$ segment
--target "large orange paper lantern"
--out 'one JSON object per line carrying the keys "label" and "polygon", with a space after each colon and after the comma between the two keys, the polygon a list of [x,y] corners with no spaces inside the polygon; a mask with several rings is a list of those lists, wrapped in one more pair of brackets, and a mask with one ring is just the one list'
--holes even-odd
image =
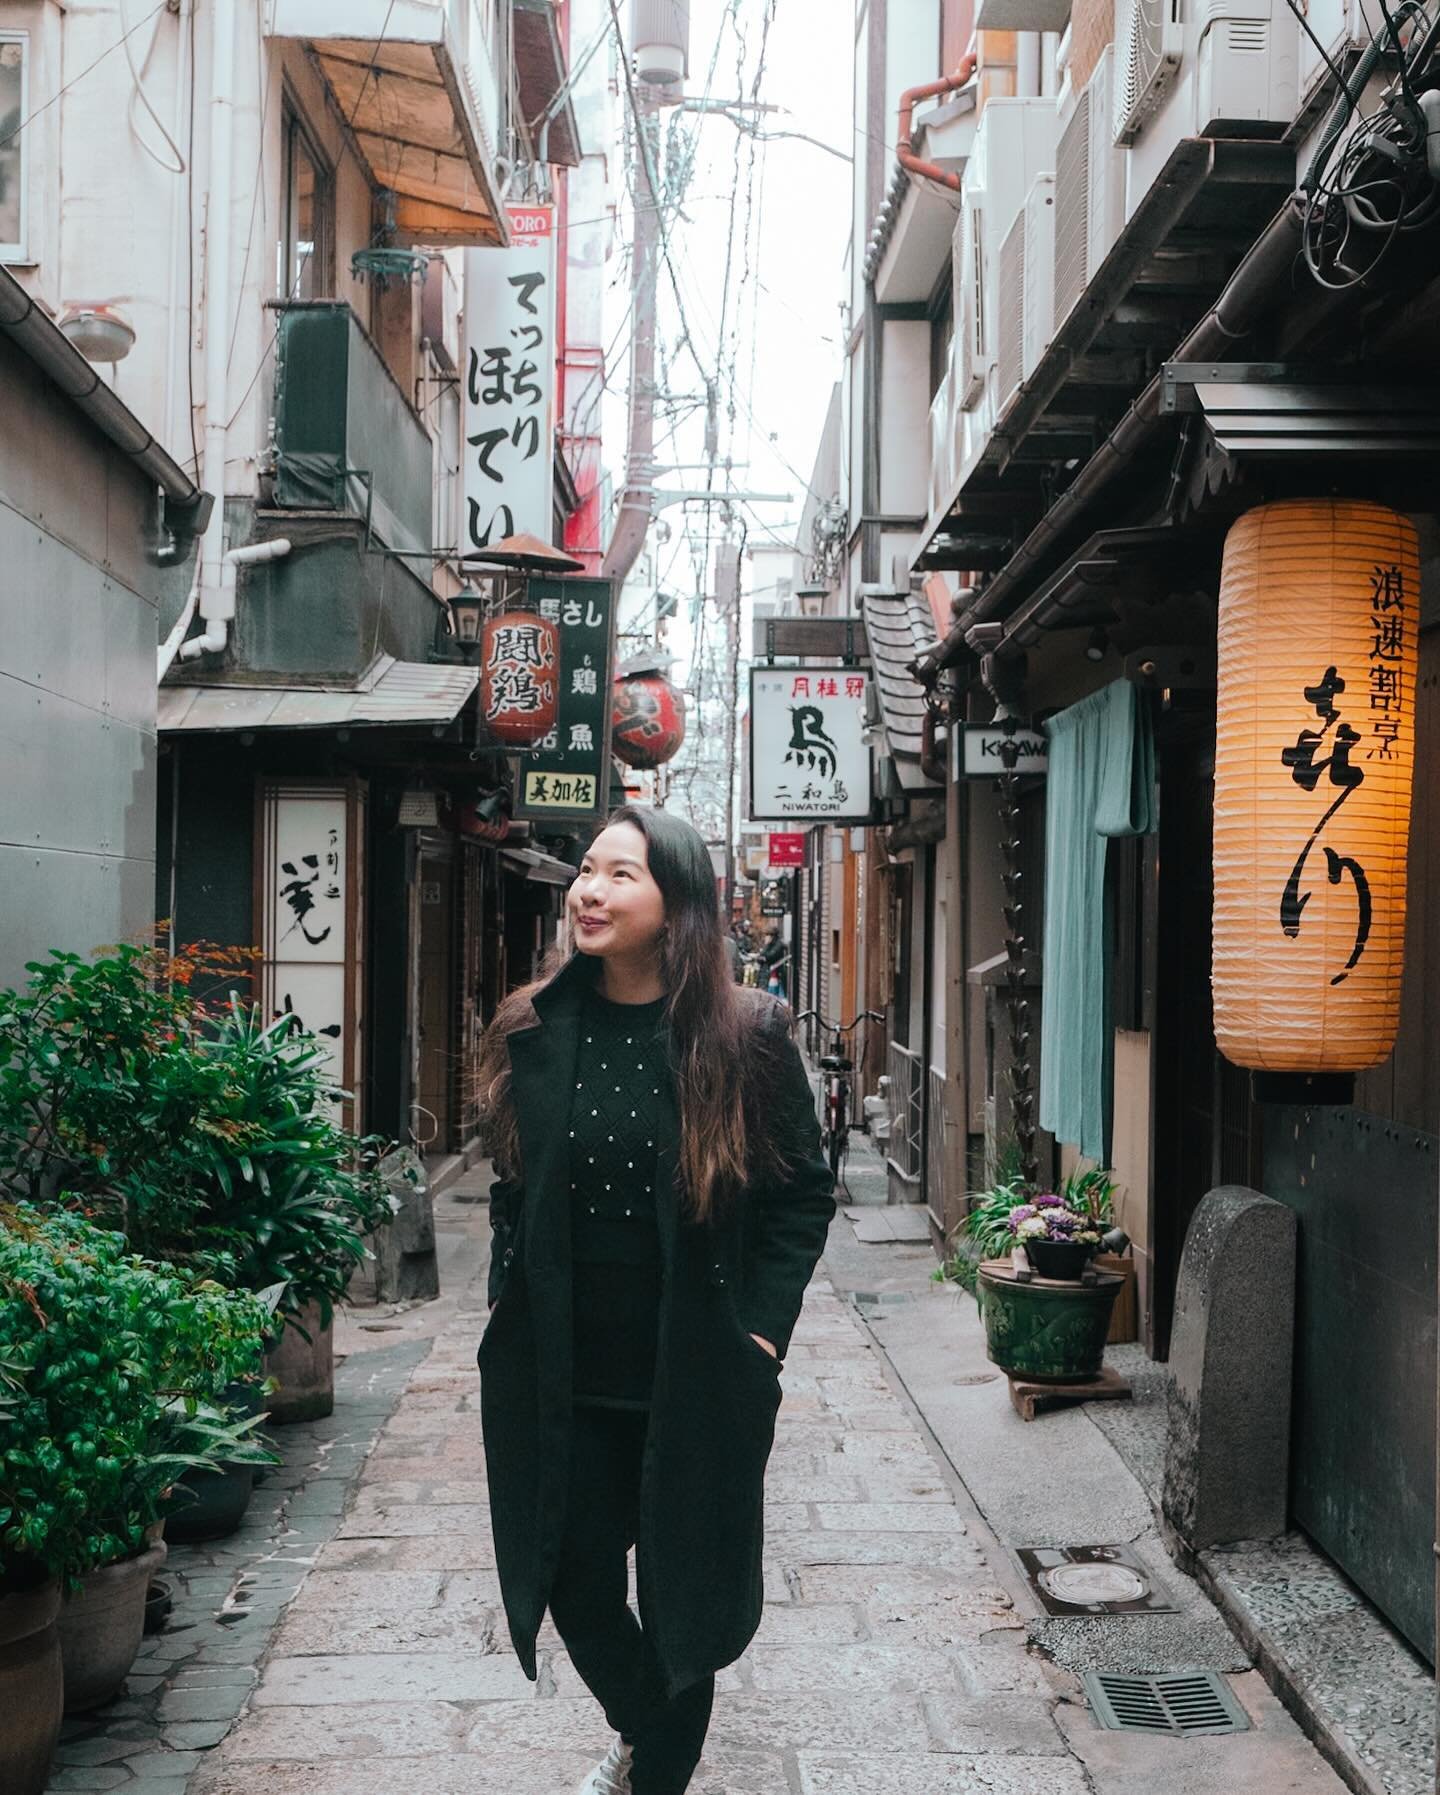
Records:
{"label": "large orange paper lantern", "polygon": [[640,769],[653,769],[671,760],[684,743],[686,722],[683,697],[659,669],[648,669],[615,679],[613,691],[612,724],[612,751],[625,765]]}
{"label": "large orange paper lantern", "polygon": [[1382,1063],[1392,1050],[1398,1024],[1404,944],[1420,582],[1417,536],[1408,519],[1372,503],[1337,501],[1280,501],[1243,515],[1226,537],[1219,603],[1213,943],[1214,1022],[1217,1044],[1231,1063],[1260,1071],[1309,1074],[1350,1073]]}
{"label": "large orange paper lantern", "polygon": [[531,747],[545,737],[557,725],[560,664],[559,636],[556,625],[536,613],[516,610],[496,615],[485,621],[482,636],[480,703],[482,719],[491,736],[512,747]]}

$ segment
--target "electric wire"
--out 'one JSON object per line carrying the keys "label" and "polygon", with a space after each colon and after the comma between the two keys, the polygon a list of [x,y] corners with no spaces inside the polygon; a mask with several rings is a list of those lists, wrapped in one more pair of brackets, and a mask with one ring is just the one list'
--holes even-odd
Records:
{"label": "electric wire", "polygon": [[120,37],[109,45],[87,65],[28,114],[0,138],[0,148],[14,141],[36,119],[42,115],[127,41],[129,37],[146,25],[168,6],[170,0],[160,0],[158,4]]}

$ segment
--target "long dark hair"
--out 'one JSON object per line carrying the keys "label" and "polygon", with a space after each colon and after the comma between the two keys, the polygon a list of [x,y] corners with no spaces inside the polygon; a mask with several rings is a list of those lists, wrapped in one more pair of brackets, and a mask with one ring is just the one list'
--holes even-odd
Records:
{"label": "long dark hair", "polygon": [[[771,1013],[763,998],[734,984],[726,952],[714,871],[704,841],[688,823],[668,811],[627,804],[613,811],[604,827],[627,823],[639,829],[646,839],[648,868],[663,898],[666,922],[659,944],[660,974],[667,998],[665,1015],[681,1125],[679,1172],[689,1212],[696,1221],[712,1220],[740,1187],[778,1164],[764,1121],[765,1064],[773,1058],[775,1036],[761,1024]],[[518,1125],[511,1091],[507,1036],[534,1019],[532,1000],[566,962],[562,960],[543,979],[509,996],[488,1028],[480,1063],[480,1109],[486,1140],[503,1174],[514,1175],[520,1170]]]}

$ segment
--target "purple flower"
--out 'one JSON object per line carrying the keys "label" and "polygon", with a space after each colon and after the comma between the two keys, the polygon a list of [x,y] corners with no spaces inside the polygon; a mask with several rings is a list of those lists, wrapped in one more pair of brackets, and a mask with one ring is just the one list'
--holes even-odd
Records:
{"label": "purple flower", "polygon": [[1007,1220],[1007,1225],[1012,1232],[1016,1231],[1021,1223],[1036,1216],[1037,1211],[1034,1205],[1028,1204],[1023,1204],[1017,1206],[1010,1211]]}
{"label": "purple flower", "polygon": [[1060,1196],[1054,1193],[1042,1193],[1034,1199],[1036,1208],[1054,1209],[1063,1207],[1063,1202]]}

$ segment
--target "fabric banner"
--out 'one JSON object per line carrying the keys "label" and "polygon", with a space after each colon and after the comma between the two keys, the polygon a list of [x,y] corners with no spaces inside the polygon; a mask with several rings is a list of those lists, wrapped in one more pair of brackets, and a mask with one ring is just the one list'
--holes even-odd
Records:
{"label": "fabric banner", "polygon": [[1045,897],[1039,1111],[1041,1126],[1100,1165],[1109,1162],[1113,1074],[1106,925],[1106,843],[1110,837],[1149,834],[1156,828],[1155,753],[1149,713],[1139,689],[1123,679],[1056,715],[1044,725],[1049,739],[1049,777],[1046,811]]}

